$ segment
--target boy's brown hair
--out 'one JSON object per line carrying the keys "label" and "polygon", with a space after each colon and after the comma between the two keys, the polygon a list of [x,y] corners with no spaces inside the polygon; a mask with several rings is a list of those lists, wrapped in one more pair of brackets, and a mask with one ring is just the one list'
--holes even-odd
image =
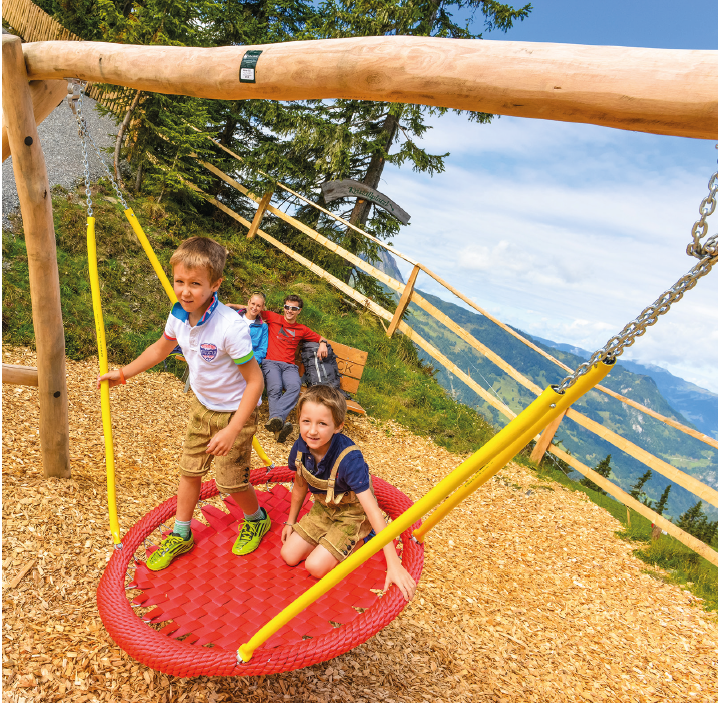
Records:
{"label": "boy's brown hair", "polygon": [[300,418],[303,406],[307,402],[311,402],[325,406],[330,410],[336,427],[340,426],[346,420],[347,406],[346,399],[340,391],[328,385],[313,385],[302,396],[298,404],[297,411],[298,418]]}
{"label": "boy's brown hair", "polygon": [[227,249],[210,238],[206,237],[192,237],[182,242],[170,259],[170,264],[173,269],[178,263],[189,269],[205,269],[208,273],[212,285],[222,277],[227,255]]}

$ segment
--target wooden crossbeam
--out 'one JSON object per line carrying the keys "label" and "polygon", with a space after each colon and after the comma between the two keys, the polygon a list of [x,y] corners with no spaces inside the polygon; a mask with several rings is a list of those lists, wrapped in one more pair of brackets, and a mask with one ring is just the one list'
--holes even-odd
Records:
{"label": "wooden crossbeam", "polygon": [[2,384],[9,384],[29,386],[38,386],[38,373],[37,368],[26,366],[2,363]]}

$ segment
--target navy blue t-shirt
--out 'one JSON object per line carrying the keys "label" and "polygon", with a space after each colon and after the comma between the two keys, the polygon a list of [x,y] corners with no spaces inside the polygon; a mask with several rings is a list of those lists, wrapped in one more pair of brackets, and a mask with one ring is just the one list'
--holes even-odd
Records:
{"label": "navy blue t-shirt", "polygon": [[[288,463],[291,470],[296,470],[296,458],[299,451],[305,455],[305,468],[316,477],[321,480],[328,480],[336,460],[340,453],[348,447],[354,446],[354,442],[349,438],[341,433],[337,433],[333,437],[326,455],[317,465],[306,443],[301,437],[297,439],[290,451]],[[335,494],[339,495],[345,492],[352,491],[360,493],[370,488],[370,482],[369,469],[360,451],[353,451],[346,455],[342,461],[338,470],[335,483]],[[317,494],[326,492],[309,485],[310,491]]]}

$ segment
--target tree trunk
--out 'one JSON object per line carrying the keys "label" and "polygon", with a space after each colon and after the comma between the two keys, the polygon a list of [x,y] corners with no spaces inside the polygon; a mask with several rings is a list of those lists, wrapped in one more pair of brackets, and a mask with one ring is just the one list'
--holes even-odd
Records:
{"label": "tree trunk", "polygon": [[138,104],[141,96],[141,91],[138,90],[126,113],[123,121],[120,127],[116,141],[114,156],[114,166],[115,176],[119,187],[124,188],[124,184],[120,172],[119,166],[120,152],[125,133],[130,123],[132,115]]}
{"label": "tree trunk", "polygon": [[[227,147],[231,140],[237,125],[237,121],[234,117],[229,116],[219,136],[219,144]],[[214,198],[218,198],[219,195],[223,188],[224,181],[218,177],[210,192]]]}
{"label": "tree trunk", "polygon": [[[376,189],[380,182],[385,162],[384,155],[374,154],[371,160],[362,183]],[[372,203],[358,197],[348,222],[362,229],[368,220]],[[387,154],[393,142],[398,126],[398,120],[393,114],[388,114],[383,123],[381,130],[383,141],[383,154]],[[346,231],[346,249],[355,255],[359,249],[361,235],[349,227]],[[354,268],[350,265],[344,277],[347,284]]]}
{"label": "tree trunk", "polygon": [[135,183],[135,191],[136,195],[140,193],[141,185],[142,187],[143,173],[143,166],[145,160],[141,159],[138,165]]}
{"label": "tree trunk", "polygon": [[[365,176],[362,183],[372,188],[377,189],[384,168],[385,160],[384,156],[375,153],[372,157]],[[372,204],[368,200],[358,199],[354,207],[350,217],[350,223],[362,228],[367,222]],[[398,126],[398,120],[394,115],[388,114],[381,128],[381,132],[384,136],[383,151],[387,154],[393,142]],[[353,230],[348,230],[349,235]]]}

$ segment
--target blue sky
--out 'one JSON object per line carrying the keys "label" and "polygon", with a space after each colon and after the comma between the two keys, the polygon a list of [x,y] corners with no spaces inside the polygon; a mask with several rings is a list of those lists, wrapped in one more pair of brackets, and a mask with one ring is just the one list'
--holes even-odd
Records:
{"label": "blue sky", "polygon": [[[387,167],[379,188],[411,214],[411,226],[404,228],[393,244],[426,264],[501,319],[532,334],[595,350],[694,265],[684,252],[697,211],[717,162],[716,142],[649,135],[587,125],[503,117],[488,125],[471,124],[461,115],[433,119],[423,144],[432,153],[450,152],[444,173],[432,177]],[[485,34],[486,39],[617,45],[685,49],[717,49],[717,7],[714,3],[588,2],[555,1],[539,3],[528,19],[510,32]],[[699,385],[717,391],[718,346],[717,331],[718,273],[714,270],[624,355],[637,361],[657,364]],[[457,303],[452,296],[421,275],[417,287]],[[717,232],[716,215],[710,225],[710,234]],[[409,267],[398,262],[405,275]]]}

